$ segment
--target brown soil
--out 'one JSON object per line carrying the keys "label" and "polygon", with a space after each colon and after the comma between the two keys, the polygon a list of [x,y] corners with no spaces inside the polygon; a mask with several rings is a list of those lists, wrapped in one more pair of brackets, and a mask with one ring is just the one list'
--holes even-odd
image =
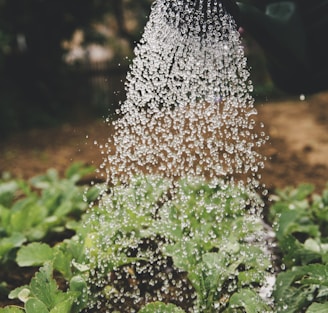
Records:
{"label": "brown soil", "polygon": [[[277,102],[268,102],[257,106],[259,113],[257,119],[265,124],[266,132],[270,137],[269,143],[264,147],[264,154],[268,156],[262,180],[269,190],[285,187],[290,185],[295,186],[301,183],[307,182],[315,184],[318,191],[322,190],[328,181],[328,92],[308,97],[305,101],[301,101],[296,98]],[[104,144],[111,133],[110,127],[102,120],[94,120],[83,123],[63,125],[57,128],[41,130],[37,129],[14,135],[0,142],[0,172],[10,172],[13,176],[27,178],[44,173],[49,167],[56,168],[62,175],[71,162],[79,161],[97,166],[101,163],[103,156],[100,151],[99,144]]]}

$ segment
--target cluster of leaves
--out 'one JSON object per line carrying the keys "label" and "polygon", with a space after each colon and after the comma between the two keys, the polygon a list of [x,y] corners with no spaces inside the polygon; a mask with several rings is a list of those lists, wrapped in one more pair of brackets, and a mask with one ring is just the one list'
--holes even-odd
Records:
{"label": "cluster of leaves", "polygon": [[47,239],[52,234],[57,234],[64,233],[69,227],[70,221],[75,220],[80,217],[87,207],[89,202],[93,201],[97,196],[97,188],[90,188],[88,192],[84,195],[84,188],[77,186],[77,182],[85,175],[93,171],[93,167],[83,167],[80,163],[76,163],[67,170],[65,179],[60,179],[56,170],[50,169],[45,175],[34,177],[28,182],[21,180],[6,180],[0,181],[0,233],[1,237],[0,242],[0,264],[15,259],[16,252],[23,244]]}
{"label": "cluster of leaves", "polygon": [[[79,263],[84,257],[81,252],[81,247],[75,237],[65,240],[52,248],[48,245],[44,243],[32,243],[20,249],[16,258],[18,265],[22,267],[29,266],[42,266],[31,281],[29,285],[25,285],[17,288],[10,292],[9,299],[18,299],[24,303],[24,307],[18,312],[35,313],[79,313],[86,305],[87,299],[85,295],[87,288],[87,284],[82,274],[85,269],[82,264]],[[65,282],[63,290],[59,289],[57,281],[54,277],[54,273],[59,273]],[[15,312],[16,306],[8,306],[7,311],[11,313]],[[7,312],[2,310],[1,313]]]}
{"label": "cluster of leaves", "polygon": [[174,259],[174,264],[188,273],[188,277],[197,293],[197,312],[236,312],[242,309],[246,312],[266,312],[270,309],[258,295],[253,287],[258,286],[264,281],[264,275],[270,264],[269,259],[264,255],[262,250],[252,242],[247,242],[247,237],[251,237],[260,232],[263,226],[259,219],[254,218],[245,211],[248,196],[240,190],[230,186],[226,186],[223,182],[213,188],[203,182],[199,183],[193,183],[181,180],[178,193],[174,201],[161,209],[159,213],[160,219],[155,223],[157,231],[170,237],[170,242],[163,250]]}
{"label": "cluster of leaves", "polygon": [[[175,184],[173,197],[169,182],[157,177],[137,177],[127,186],[114,187],[110,195],[105,198],[98,212],[102,218],[91,219],[88,224],[91,228],[86,239],[90,270],[100,272],[102,276],[96,275],[93,283],[101,286],[100,299],[108,298],[119,293],[106,277],[117,268],[128,263],[136,265],[146,261],[154,262],[155,255],[147,250],[131,255],[131,247],[138,248],[147,237],[149,242],[157,239],[157,256],[161,259],[171,258],[175,267],[186,274],[196,294],[196,299],[193,310],[197,312],[269,312],[270,308],[259,296],[256,290],[264,281],[265,274],[270,264],[269,259],[257,245],[248,238],[256,236],[263,226],[260,220],[245,210],[249,201],[248,196],[239,189],[222,182],[214,187],[203,181],[181,180]],[[159,312],[174,312],[168,308],[168,310]],[[161,308],[164,303],[157,303]]]}
{"label": "cluster of leaves", "polygon": [[[273,312],[273,308],[258,295],[259,288],[264,283],[270,261],[256,238],[262,238],[263,225],[260,218],[247,210],[251,195],[225,182],[213,186],[203,181],[181,179],[172,186],[170,181],[157,177],[135,177],[128,186],[114,186],[106,195],[100,186],[89,188],[88,192],[76,182],[91,169],[75,164],[67,171],[65,179],[59,179],[55,172],[50,171],[45,175],[34,178],[29,183],[15,180],[3,180],[0,185],[1,262],[15,261],[20,267],[41,267],[29,283],[9,292],[9,299],[19,299],[24,305],[0,308],[0,313],[77,313],[92,309],[92,305],[104,304],[108,308],[119,299],[126,290],[123,284],[117,280],[126,280],[133,285],[145,279],[144,272],[154,270],[153,264],[158,263],[158,268],[165,280],[171,277],[179,288],[184,288],[178,296],[192,295],[192,308],[181,307],[179,302],[167,303],[159,298],[142,304],[135,311],[141,313],[175,313],[192,312],[253,313]],[[278,276],[273,294],[277,313],[318,313],[327,311],[328,301],[328,241],[327,237],[328,209],[328,189],[321,196],[313,194],[313,186],[302,185],[297,189],[278,191],[275,202],[270,209],[270,215],[282,255],[282,261],[285,268]],[[49,244],[49,234],[62,232],[68,229],[73,230],[75,235],[53,245]],[[101,201],[86,213],[88,203],[99,198],[101,192]],[[156,286],[156,270],[146,283],[149,286]],[[188,282],[177,282],[182,277]],[[168,281],[168,289],[174,289]]]}
{"label": "cluster of leaves", "polygon": [[[76,231],[76,235],[53,246],[39,242],[31,242],[18,249],[15,260],[20,267],[42,266],[29,284],[11,291],[8,298],[21,300],[24,304],[24,308],[10,306],[0,309],[0,313],[81,312],[94,301],[100,298],[104,301],[117,296],[118,291],[112,281],[104,279],[121,267],[128,265],[130,270],[139,262],[154,262],[153,256],[160,250],[160,260],[172,259],[179,273],[185,272],[195,294],[196,298],[193,309],[198,312],[242,312],[253,313],[270,311],[268,305],[258,296],[256,289],[263,281],[266,270],[270,262],[259,247],[250,242],[250,235],[255,235],[263,228],[260,220],[254,219],[244,210],[248,200],[247,195],[236,188],[227,185],[211,186],[204,182],[182,180],[176,184],[174,198],[169,182],[157,177],[136,177],[129,186],[117,186],[111,189],[110,194],[102,197],[102,204],[98,207],[94,206],[90,212],[83,215],[83,222],[62,221],[61,227],[65,225]],[[148,304],[140,309],[139,313],[156,312],[167,312],[178,313],[186,311],[176,305],[158,301]],[[157,240],[158,248],[155,252],[139,248],[146,237],[150,242]],[[54,274],[59,274],[67,284],[64,288],[59,289]],[[6,201],[13,202],[12,196],[8,196]],[[99,194],[99,188],[97,193],[92,190],[91,195]],[[68,175],[69,181],[75,175]],[[44,188],[49,192],[54,189]],[[39,202],[42,197],[42,192],[39,196]],[[137,253],[130,252],[139,249]],[[56,208],[60,207],[58,202]]]}
{"label": "cluster of leaves", "polygon": [[313,194],[314,187],[312,185],[304,184],[295,189],[289,188],[283,191],[278,191],[276,202],[271,208],[271,218],[275,227],[276,236],[282,253],[283,268],[287,269],[278,275],[274,295],[275,300],[277,307],[277,312],[292,313],[298,313],[302,312],[311,313],[328,312],[328,189],[324,191],[322,195]]}
{"label": "cluster of leaves", "polygon": [[47,262],[40,270],[31,281],[29,286],[24,286],[16,289],[10,293],[10,298],[18,298],[25,303],[24,309],[16,307],[9,307],[2,312],[23,312],[56,313],[66,313],[77,312],[74,308],[74,303],[80,291],[74,291],[74,287],[65,292],[58,289],[58,286],[53,277],[53,270],[51,262]]}
{"label": "cluster of leaves", "polygon": [[[60,179],[55,170],[50,170],[44,175],[33,178],[28,182],[17,180],[4,179],[0,185],[0,228],[2,237],[0,241],[0,261],[3,266],[15,262],[21,267],[41,267],[29,284],[17,288],[9,293],[9,299],[18,299],[24,303],[24,307],[10,306],[0,309],[2,313],[14,313],[18,312],[35,313],[71,313],[80,312],[86,304],[84,293],[87,284],[81,274],[85,269],[82,264],[85,257],[77,235],[63,241],[61,237],[66,237],[65,231],[75,231],[80,225],[79,221],[84,215],[88,207],[98,198],[100,191],[98,186],[86,188],[78,184],[81,178],[95,170],[91,167],[87,167],[79,163],[75,163],[66,171],[65,179]],[[54,277],[55,272],[67,283],[59,289],[57,281]],[[52,248],[48,243],[51,235],[60,240]],[[5,291],[6,282],[2,282],[2,286]]]}

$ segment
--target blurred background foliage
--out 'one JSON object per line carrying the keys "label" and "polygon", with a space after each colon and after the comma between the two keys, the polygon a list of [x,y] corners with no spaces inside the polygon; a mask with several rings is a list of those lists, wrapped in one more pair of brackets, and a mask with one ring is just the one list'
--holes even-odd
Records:
{"label": "blurred background foliage", "polygon": [[[65,121],[82,121],[86,118],[105,116],[114,112],[120,101],[124,100],[124,81],[128,66],[133,56],[133,48],[140,38],[149,14],[152,0],[113,0],[109,1],[97,0],[0,0],[0,137],[13,132],[36,127],[52,126]],[[248,57],[255,89],[255,93],[258,97],[276,92],[265,67],[265,58],[259,45],[245,33],[245,50]]]}
{"label": "blurred background foliage", "polygon": [[52,125],[85,111],[96,111],[95,114],[100,114],[98,109],[87,107],[90,96],[86,89],[90,81],[90,67],[84,66],[90,62],[111,64],[115,67],[119,59],[122,64],[123,55],[127,63],[132,53],[133,46],[139,39],[150,9],[150,0],[117,0],[113,1],[91,0],[0,0],[0,134],[28,128]]}

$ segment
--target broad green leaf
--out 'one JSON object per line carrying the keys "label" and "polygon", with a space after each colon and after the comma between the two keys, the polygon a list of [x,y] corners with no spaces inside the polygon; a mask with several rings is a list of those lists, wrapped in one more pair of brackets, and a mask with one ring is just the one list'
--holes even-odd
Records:
{"label": "broad green leaf", "polygon": [[10,226],[13,231],[20,232],[28,234],[28,230],[32,229],[36,225],[41,224],[47,213],[45,208],[39,205],[34,197],[29,197],[16,202],[12,209],[12,213],[10,219]]}
{"label": "broad green leaf", "polygon": [[164,251],[167,255],[172,257],[175,265],[186,272],[190,271],[194,268],[196,264],[200,262],[201,258],[201,254],[202,252],[196,241],[190,240],[185,240],[184,242],[180,241],[173,245],[166,246]]}
{"label": "broad green leaf", "polygon": [[52,276],[53,269],[51,263],[46,263],[35,276],[31,281],[30,286],[31,291],[33,295],[45,304],[48,309],[53,308],[56,303],[56,297],[58,293],[58,287],[55,281]]}
{"label": "broad green leaf", "polygon": [[226,264],[226,259],[224,255],[217,253],[207,253],[202,256],[202,262],[199,262],[198,266],[199,270],[198,271],[202,276],[201,280],[203,281],[206,294],[216,293],[216,290],[223,286],[222,284],[228,277],[231,273],[229,270],[228,264]]}
{"label": "broad green leaf", "polygon": [[0,229],[1,235],[7,234],[10,233],[10,230],[8,230],[7,225],[9,224],[11,211],[9,208],[7,208],[1,204],[0,205]]}
{"label": "broad green leaf", "polygon": [[319,227],[312,222],[309,217],[307,212],[300,210],[286,210],[280,214],[278,221],[278,226],[276,229],[276,236],[279,241],[283,241],[285,235],[289,235],[296,232],[308,234],[308,236],[315,237],[320,236]]}
{"label": "broad green leaf", "polygon": [[311,304],[313,298],[316,291],[316,287],[314,286],[310,286],[312,287],[302,288],[292,288],[286,292],[282,301],[278,302],[275,303],[275,307],[277,312],[280,313],[297,313],[302,312],[302,310]]}
{"label": "broad green leaf", "polygon": [[290,270],[285,272],[281,272],[277,277],[275,286],[275,290],[273,292],[274,298],[275,298],[277,302],[282,302],[287,292],[294,281],[296,279],[302,275],[302,272],[298,270]]}
{"label": "broad green leaf", "polygon": [[84,278],[80,275],[77,275],[73,277],[72,278],[70,281],[70,290],[73,291],[83,292],[87,288],[87,284]]}
{"label": "broad green leaf", "polygon": [[[84,238],[82,237],[76,237],[78,236],[74,237],[69,240],[64,241],[64,242],[61,246],[62,251],[67,255],[71,255],[72,257],[72,265],[74,266],[78,264],[82,265],[84,265],[80,267],[82,268],[76,267],[81,272],[88,270],[86,268],[87,264],[86,263],[87,261],[83,246],[84,246]],[[84,228],[83,231],[85,230]]]}
{"label": "broad green leaf", "polygon": [[301,268],[302,271],[304,276],[300,282],[301,284],[306,285],[304,284],[311,285],[309,284],[316,285],[328,286],[328,265],[318,264],[311,264]]}
{"label": "broad green leaf", "polygon": [[312,197],[313,202],[311,207],[315,215],[318,219],[319,221],[323,222],[327,222],[328,220],[328,190],[325,190],[321,196],[314,194]]}
{"label": "broad green leaf", "polygon": [[57,303],[50,311],[50,313],[71,313],[71,309],[74,301],[74,299],[72,296],[68,296],[66,300]]}
{"label": "broad green leaf", "polygon": [[59,181],[59,177],[58,172],[56,169],[52,168],[48,169],[44,177],[47,180],[53,183]]}
{"label": "broad green leaf", "polygon": [[101,192],[104,187],[97,185],[95,185],[95,186],[87,188],[85,193],[84,194],[88,202],[93,201],[94,201],[98,198],[101,193]]}
{"label": "broad green leaf", "polygon": [[17,260],[18,265],[22,267],[35,266],[39,266],[43,265],[46,261],[52,261],[54,257],[54,252],[52,248],[46,244],[44,243],[39,243],[35,242],[21,248],[17,253],[16,262]]}
{"label": "broad green leaf", "polygon": [[81,272],[87,272],[90,268],[90,266],[86,264],[82,264],[78,263],[73,260],[71,263],[72,266],[76,269]]}
{"label": "broad green leaf", "polygon": [[0,198],[3,194],[10,193],[14,193],[18,188],[18,183],[15,181],[9,181],[7,182],[0,182]]}
{"label": "broad green leaf", "polygon": [[318,285],[312,284],[310,285],[303,281],[304,277],[312,270],[307,266],[302,266],[289,271],[280,273],[277,277],[275,288],[273,295],[275,300],[277,312],[282,313],[299,313],[301,309],[309,305],[318,289]]}
{"label": "broad green leaf", "polygon": [[88,295],[87,290],[88,292],[87,284],[85,280],[81,275],[78,275],[73,277],[70,281],[69,286],[69,290],[75,294],[75,301],[73,305],[73,311],[76,312],[80,312],[83,308],[87,306],[89,296]]}
{"label": "broad green leaf", "polygon": [[4,308],[0,308],[0,313],[22,313],[26,312],[22,309],[16,306],[8,306]]}
{"label": "broad green leaf", "polygon": [[240,287],[253,284],[256,283],[261,283],[263,279],[264,275],[264,272],[254,268],[249,270],[239,272],[238,277],[238,284]]}
{"label": "broad green leaf", "polygon": [[318,293],[316,298],[319,299],[321,298],[328,299],[328,286],[320,286],[318,290]]}
{"label": "broad green leaf", "polygon": [[26,240],[25,236],[23,234],[15,232],[10,237],[6,237],[2,239],[0,239],[0,260],[5,257],[7,253],[11,251],[12,249],[20,247]]}
{"label": "broad green leaf", "polygon": [[0,205],[2,205],[6,207],[10,207],[15,196],[15,193],[18,189],[18,183],[15,181],[7,181],[9,182],[4,182],[0,183]]}
{"label": "broad green leaf", "polygon": [[88,299],[87,288],[87,284],[84,278],[80,275],[73,276],[69,283],[69,290],[76,293],[76,298],[77,298],[73,306],[74,310],[74,312],[79,312],[87,305]]}
{"label": "broad green leaf", "polygon": [[47,216],[49,216],[53,215],[56,210],[61,203],[63,199],[65,190],[60,190],[60,185],[56,184],[57,185],[52,185],[50,184],[47,188],[43,190],[40,199],[40,201],[47,211]]}
{"label": "broad green leaf", "polygon": [[321,254],[310,250],[305,248],[304,244],[301,244],[296,238],[291,235],[287,235],[283,237],[283,240],[279,244],[281,249],[283,253],[283,260],[287,268],[297,265],[305,265],[310,263],[321,258]]}
{"label": "broad green leaf", "polygon": [[315,188],[313,184],[300,184],[296,190],[295,189],[295,194],[293,194],[293,199],[300,200],[306,199],[313,192]]}
{"label": "broad green leaf", "polygon": [[49,311],[47,307],[43,302],[36,298],[31,298],[26,302],[25,307],[25,309],[26,313],[49,313]]}
{"label": "broad green leaf", "polygon": [[244,313],[257,313],[272,312],[270,308],[253,290],[248,289],[244,289],[240,291],[235,293],[230,297],[229,304],[229,308],[235,309],[239,308],[240,309],[244,309]]}
{"label": "broad green leaf", "polygon": [[69,253],[69,251],[62,250],[61,251],[60,246],[55,246],[54,249],[53,259],[53,263],[54,269],[61,273],[66,280],[70,279],[72,275],[72,271],[71,269],[73,256]]}
{"label": "broad green leaf", "polygon": [[74,205],[73,201],[69,199],[63,202],[58,205],[53,213],[56,217],[61,218],[67,215],[74,210]]}
{"label": "broad green leaf", "polygon": [[307,239],[304,243],[304,248],[311,251],[318,253],[322,252],[321,251],[321,247],[319,243],[315,240],[311,238]]}
{"label": "broad green leaf", "polygon": [[154,302],[148,304],[137,313],[185,313],[185,311],[181,308],[173,304],[167,304],[160,302]]}
{"label": "broad green leaf", "polygon": [[36,176],[30,179],[30,183],[34,188],[41,189],[48,189],[50,187],[51,183],[47,175],[38,175],[40,176]]}
{"label": "broad green leaf", "polygon": [[[179,210],[173,205],[164,205],[161,209],[159,213],[161,219],[158,220],[153,222],[154,232],[155,232],[159,234],[165,234],[165,237],[172,240],[177,241],[181,240],[181,239],[183,235],[183,230],[181,224],[181,222],[178,215],[179,214]],[[163,220],[168,221],[164,223],[163,224]]]}
{"label": "broad green leaf", "polygon": [[31,188],[30,184],[26,181],[22,180],[18,180],[17,182],[19,186],[19,188],[24,194],[24,195],[28,198],[35,196],[35,195]]}
{"label": "broad green leaf", "polygon": [[306,313],[327,313],[328,311],[328,302],[326,303],[322,303],[324,304],[318,303],[312,303],[308,309],[307,308]]}

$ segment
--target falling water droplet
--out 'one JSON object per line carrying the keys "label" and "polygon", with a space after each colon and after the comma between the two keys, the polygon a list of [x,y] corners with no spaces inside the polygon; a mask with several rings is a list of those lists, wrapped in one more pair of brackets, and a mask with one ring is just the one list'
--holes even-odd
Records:
{"label": "falling water droplet", "polygon": [[[95,265],[89,282],[100,290],[112,284],[119,286],[120,277],[125,277],[133,283],[134,270],[140,275],[146,272],[152,277],[148,284],[156,285],[159,279],[155,274],[165,260],[159,258],[154,251],[148,251],[151,264],[134,263],[132,268],[118,267],[126,249],[134,252],[140,244],[140,239],[131,231],[126,239],[121,229],[129,229],[132,215],[135,222],[156,216],[159,207],[149,207],[149,212],[140,211],[140,204],[150,203],[146,190],[152,188],[152,198],[160,187],[155,182],[145,186],[135,178],[145,173],[147,177],[160,176],[166,191],[171,190],[166,200],[171,201],[182,194],[173,190],[177,180],[183,178],[189,181],[207,181],[210,189],[219,185],[221,202],[228,201],[225,191],[237,186],[240,193],[233,196],[238,200],[243,193],[250,194],[250,200],[236,204],[236,208],[252,207],[249,211],[259,214],[263,205],[255,191],[260,186],[258,170],[265,164],[260,149],[267,140],[262,128],[258,134],[254,117],[257,113],[252,96],[253,86],[250,80],[240,36],[234,21],[215,1],[217,13],[195,9],[191,1],[180,1],[158,0],[154,4],[141,41],[135,50],[135,56],[126,83],[127,98],[118,113],[120,117],[113,124],[115,133],[106,146],[107,159],[99,168],[106,169],[107,181],[116,187],[117,198],[113,199],[104,191],[97,213],[91,215],[88,223],[96,225],[93,233],[88,238],[89,262]],[[123,287],[110,294],[114,301],[106,304],[110,309],[113,302],[124,304],[126,295]],[[111,250],[113,236],[117,247],[121,247],[110,260],[102,259],[97,253]],[[103,211],[110,211],[112,220],[120,219],[121,225],[113,225]],[[169,287],[180,283],[167,278],[163,277],[163,284]],[[129,212],[122,217],[116,207],[125,205]],[[123,188],[131,183],[139,185],[137,190],[128,191]],[[183,220],[184,227],[188,229],[191,221]],[[211,213],[215,208],[209,205],[206,210]],[[140,301],[138,294],[133,296],[136,302]],[[98,300],[89,307],[99,306]],[[116,264],[110,271],[108,264]],[[232,280],[230,288],[237,288]],[[176,295],[178,300],[183,300],[181,295]],[[105,301],[103,293],[98,296]],[[184,195],[187,203],[189,195]],[[108,271],[109,278],[104,279]]]}

